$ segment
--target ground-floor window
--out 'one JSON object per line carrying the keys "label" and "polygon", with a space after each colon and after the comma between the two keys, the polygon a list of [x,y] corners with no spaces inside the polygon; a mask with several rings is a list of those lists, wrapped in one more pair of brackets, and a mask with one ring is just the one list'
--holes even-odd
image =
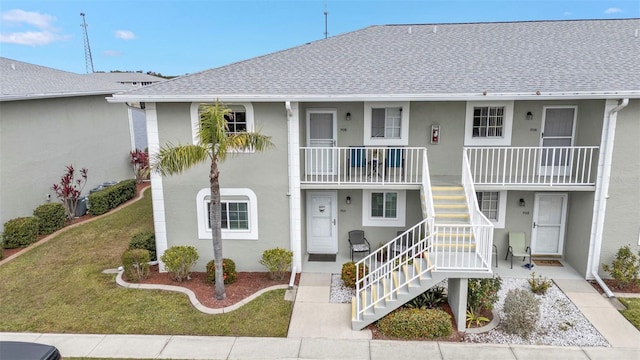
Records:
{"label": "ground-floor window", "polygon": [[406,196],[406,191],[372,190],[363,190],[363,226],[404,226],[405,222]]}
{"label": "ground-floor window", "polygon": [[[223,239],[258,239],[257,197],[252,190],[244,188],[223,188],[221,191],[221,227]],[[198,221],[198,230],[199,238],[204,239],[210,239],[212,230],[210,219],[210,189],[206,188],[199,191],[196,202]]]}
{"label": "ground-floor window", "polygon": [[506,201],[507,195],[506,191],[477,191],[476,194],[478,205],[482,213],[491,221],[492,221],[497,228],[504,228],[506,207]]}

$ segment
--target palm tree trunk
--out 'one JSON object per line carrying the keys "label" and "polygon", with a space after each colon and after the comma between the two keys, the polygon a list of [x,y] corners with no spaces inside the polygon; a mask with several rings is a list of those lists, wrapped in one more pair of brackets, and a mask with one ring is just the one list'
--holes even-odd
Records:
{"label": "palm tree trunk", "polygon": [[215,268],[215,296],[217,300],[224,300],[226,297],[224,282],[222,244],[221,231],[221,206],[220,197],[219,174],[217,159],[214,154],[211,161],[210,178],[211,197],[210,206],[210,221],[212,229],[212,237]]}

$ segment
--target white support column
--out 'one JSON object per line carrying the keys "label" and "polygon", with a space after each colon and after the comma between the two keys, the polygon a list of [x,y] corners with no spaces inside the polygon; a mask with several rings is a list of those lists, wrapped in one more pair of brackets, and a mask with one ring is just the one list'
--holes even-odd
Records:
{"label": "white support column", "polygon": [[468,283],[468,279],[464,278],[448,278],[448,302],[454,315],[458,331],[466,331],[466,315],[467,301]]}
{"label": "white support column", "polygon": [[290,224],[290,242],[291,250],[294,255],[292,264],[298,272],[302,272],[301,220],[302,222],[301,211],[300,165],[299,122],[299,117],[298,102],[286,102],[288,137],[288,150],[289,204],[290,212],[289,216]]}
{"label": "white support column", "polygon": [[[164,265],[160,260],[160,257],[166,250],[168,246],[166,227],[164,197],[162,175],[152,171],[150,175],[151,183],[152,201],[155,233],[156,249],[160,271],[165,272]],[[146,120],[148,143],[149,157],[151,158],[158,153],[160,148],[156,106],[156,103],[146,103]]]}

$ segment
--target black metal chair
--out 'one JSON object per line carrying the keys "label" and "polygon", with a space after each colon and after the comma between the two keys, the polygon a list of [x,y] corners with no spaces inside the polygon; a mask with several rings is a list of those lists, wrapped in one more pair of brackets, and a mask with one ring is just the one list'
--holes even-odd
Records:
{"label": "black metal chair", "polygon": [[370,252],[370,244],[364,236],[364,231],[360,230],[353,230],[348,232],[348,240],[350,244],[351,256],[351,261],[355,260],[354,259],[354,253],[367,253],[367,256]]}
{"label": "black metal chair", "polygon": [[[410,232],[403,236],[398,239],[394,245],[394,252],[397,254],[401,253],[405,251],[410,247],[413,246],[413,234],[414,233]],[[399,230],[401,231],[397,231],[397,236],[401,236],[405,231]]]}

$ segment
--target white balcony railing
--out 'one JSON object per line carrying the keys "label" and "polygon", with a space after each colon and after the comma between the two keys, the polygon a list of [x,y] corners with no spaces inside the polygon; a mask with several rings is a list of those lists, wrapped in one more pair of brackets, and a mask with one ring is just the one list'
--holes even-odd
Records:
{"label": "white balcony railing", "polygon": [[301,147],[301,183],[328,184],[373,184],[377,185],[400,184],[413,184],[418,185],[422,184],[423,168],[423,162],[426,152],[424,147]]}
{"label": "white balcony railing", "polygon": [[465,147],[464,152],[467,157],[472,180],[475,185],[516,185],[530,186],[534,185],[557,186],[566,186],[595,185],[598,150],[598,146],[572,146],[568,147]]}

